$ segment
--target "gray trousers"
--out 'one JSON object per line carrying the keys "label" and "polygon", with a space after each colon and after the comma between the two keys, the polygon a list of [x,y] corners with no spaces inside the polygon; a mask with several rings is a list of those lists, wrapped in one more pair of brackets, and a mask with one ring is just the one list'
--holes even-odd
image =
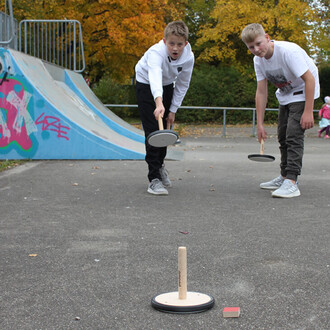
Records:
{"label": "gray trousers", "polygon": [[304,153],[304,134],[305,130],[301,128],[300,121],[302,115],[304,111],[305,102],[297,102],[279,106],[278,125],[278,140],[280,145],[281,161],[280,165],[281,171],[281,175],[289,179],[297,181],[297,177],[301,174],[303,153]]}

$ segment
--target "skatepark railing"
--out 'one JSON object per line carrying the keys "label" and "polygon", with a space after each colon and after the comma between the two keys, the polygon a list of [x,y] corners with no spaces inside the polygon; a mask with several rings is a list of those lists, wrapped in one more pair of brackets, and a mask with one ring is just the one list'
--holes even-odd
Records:
{"label": "skatepark railing", "polygon": [[[199,106],[181,106],[180,109],[194,109],[199,110],[203,109],[214,110],[222,110],[223,112],[223,121],[222,136],[226,136],[227,115],[227,111],[252,111],[252,136],[255,136],[256,124],[256,110],[255,108],[251,108],[229,107],[211,107],[205,106],[207,107]],[[105,104],[103,105],[109,108],[136,108],[139,106],[135,105],[129,105],[109,104]],[[274,111],[278,112],[278,108],[266,108],[266,111]],[[318,110],[313,110],[313,112],[318,112]]]}
{"label": "skatepark railing", "polygon": [[13,15],[12,2],[10,1],[9,0],[7,5],[7,1],[5,1],[5,12],[0,11],[0,46],[14,48],[12,49],[17,49],[17,37],[16,33],[17,29],[17,22],[14,18]]}
{"label": "skatepark railing", "polygon": [[[252,111],[252,136],[255,136],[255,129],[256,113],[256,109],[254,108],[250,108],[228,107],[213,107],[205,106],[207,107],[199,106],[181,106],[180,109],[194,109],[199,110],[203,109],[212,110],[222,110],[223,112],[223,121],[222,136],[226,136],[227,114],[227,110],[230,111],[234,110],[242,111],[240,110],[247,111]],[[112,108],[123,108],[127,107],[136,108],[139,106],[135,105],[130,105],[108,104],[103,104],[107,107]],[[270,111],[278,111],[278,109],[268,108],[265,110]]]}
{"label": "skatepark railing", "polygon": [[19,51],[41,59],[47,62],[78,72],[83,72],[85,68],[85,62],[82,32],[82,28],[80,22],[76,20],[22,20],[19,24]]}

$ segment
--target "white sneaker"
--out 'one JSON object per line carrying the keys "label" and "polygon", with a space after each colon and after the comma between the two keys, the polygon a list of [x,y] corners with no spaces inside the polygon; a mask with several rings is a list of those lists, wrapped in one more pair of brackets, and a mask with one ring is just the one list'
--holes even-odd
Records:
{"label": "white sneaker", "polygon": [[287,198],[297,197],[300,196],[300,191],[298,187],[297,183],[293,183],[291,180],[287,179],[285,179],[283,183],[280,188],[279,188],[272,193],[272,197]]}
{"label": "white sneaker", "polygon": [[158,195],[168,195],[168,193],[167,189],[163,186],[162,182],[157,178],[155,179],[153,179],[148,186],[148,188],[147,192],[151,194]]}
{"label": "white sneaker", "polygon": [[284,179],[281,175],[276,178],[270,181],[266,182],[260,184],[260,188],[263,189],[271,190],[275,190],[279,188],[280,188],[283,183],[285,179]]}
{"label": "white sneaker", "polygon": [[172,184],[169,178],[168,174],[169,174],[167,170],[165,169],[165,165],[163,164],[159,171],[160,172],[161,180],[164,186],[167,187],[172,187]]}

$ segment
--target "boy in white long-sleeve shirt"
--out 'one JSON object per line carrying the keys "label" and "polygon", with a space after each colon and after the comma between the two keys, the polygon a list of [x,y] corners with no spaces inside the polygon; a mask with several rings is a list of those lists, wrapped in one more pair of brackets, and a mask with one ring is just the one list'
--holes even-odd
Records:
{"label": "boy in white long-sleeve shirt", "polygon": [[[172,125],[175,119],[175,113],[180,106],[189,87],[194,63],[194,57],[188,39],[188,29],[184,22],[180,21],[174,21],[167,25],[164,32],[164,39],[149,48],[137,64],[135,68],[136,74],[136,90],[138,106],[144,131],[146,137],[151,133],[159,129],[158,124],[158,117],[161,116],[165,127]],[[166,156],[167,147],[154,147],[148,144],[146,138],[146,155],[145,159],[148,165],[148,175],[149,183],[147,191],[152,194],[159,195],[167,195],[168,191],[165,187],[171,187],[171,182],[168,177],[168,173],[164,166],[164,160]]]}

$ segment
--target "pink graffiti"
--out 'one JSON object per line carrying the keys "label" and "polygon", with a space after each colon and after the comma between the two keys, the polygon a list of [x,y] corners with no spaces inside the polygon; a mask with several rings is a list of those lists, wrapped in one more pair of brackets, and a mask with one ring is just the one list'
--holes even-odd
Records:
{"label": "pink graffiti", "polygon": [[69,140],[68,136],[64,136],[68,133],[62,129],[70,130],[70,128],[66,126],[64,126],[60,123],[60,119],[56,117],[52,116],[44,116],[43,112],[37,119],[35,122],[37,124],[42,124],[42,129],[43,131],[47,130],[57,132],[57,137],[59,138],[63,138],[67,140]]}
{"label": "pink graffiti", "polygon": [[[37,130],[27,109],[31,94],[25,92],[23,86],[17,81],[13,79],[8,79],[1,86],[1,93],[5,96],[0,99],[0,148],[6,146],[15,141],[26,151],[32,147],[32,142],[29,136],[31,133]],[[5,112],[1,111],[2,108]]]}

